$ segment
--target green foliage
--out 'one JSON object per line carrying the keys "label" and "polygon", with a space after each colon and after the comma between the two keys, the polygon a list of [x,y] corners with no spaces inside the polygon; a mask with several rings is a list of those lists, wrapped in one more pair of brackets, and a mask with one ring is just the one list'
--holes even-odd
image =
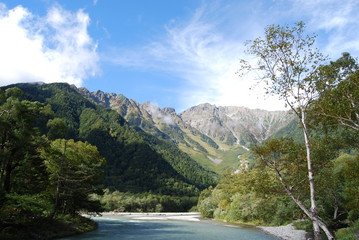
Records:
{"label": "green foliage", "polygon": [[358,239],[358,235],[359,225],[359,220],[358,220],[353,223],[352,226],[346,228],[342,228],[337,231],[336,231],[335,235],[338,240],[354,240]]}
{"label": "green foliage", "polygon": [[33,219],[25,224],[13,225],[7,225],[4,229],[0,229],[0,239],[19,240],[55,239],[92,231],[97,228],[97,224],[90,219],[77,215],[62,215],[55,219],[52,220],[47,218],[39,219]]}
{"label": "green foliage", "polygon": [[[107,109],[99,110],[86,109],[82,114],[80,118],[80,135],[91,143],[97,146],[99,150],[107,160],[107,165],[105,169],[105,177],[104,182],[106,186],[115,189],[120,189],[121,191],[140,192],[152,191],[163,194],[180,195],[193,195],[198,194],[198,190],[191,184],[199,185],[204,182],[201,178],[196,182],[187,177],[185,178],[179,174],[185,171],[177,168],[175,164],[185,163],[190,164],[187,170],[192,166],[193,171],[199,171],[198,177],[201,177],[201,170],[198,165],[192,165],[196,162],[188,158],[183,158],[184,154],[180,152],[176,155],[170,150],[174,147],[167,145],[169,147],[165,149],[166,144],[146,134],[137,132],[124,122],[124,120],[115,112]],[[175,157],[178,161],[171,160]],[[195,176],[194,174],[189,176]]]}
{"label": "green foliage", "polygon": [[288,198],[280,189],[280,187],[271,173],[260,167],[256,167],[252,169],[243,169],[235,174],[227,174],[216,188],[212,189],[207,189],[202,192],[199,199],[198,208],[202,216],[207,217],[212,217],[225,220],[232,222],[241,222],[261,224],[283,224],[296,218],[300,212],[294,204],[288,203]]}
{"label": "green foliage", "polygon": [[338,158],[333,161],[334,165],[333,171],[336,177],[340,180],[338,190],[339,190],[344,201],[345,206],[349,211],[349,219],[353,221],[359,219],[359,191],[358,187],[359,179],[359,154],[354,155],[356,156],[351,156],[347,154],[343,154]]}
{"label": "green foliage", "polygon": [[49,129],[47,135],[48,139],[52,140],[60,138],[64,138],[67,134],[68,128],[67,130],[66,122],[64,119],[56,118],[52,119],[50,119],[47,124],[47,128]]}
{"label": "green foliage", "polygon": [[301,221],[297,221],[293,222],[293,226],[297,229],[299,230],[303,230],[307,232],[313,231],[312,230],[312,225],[311,221],[306,219],[302,219]]}
{"label": "green foliage", "polygon": [[36,218],[45,217],[50,210],[51,206],[47,199],[44,195],[40,194],[35,194],[27,195],[12,193],[6,195],[5,201],[0,211],[0,216],[3,222],[7,222],[26,223]]}
{"label": "green foliage", "polygon": [[273,138],[265,142],[263,145],[252,148],[252,150],[257,158],[261,161],[259,162],[273,171],[273,173],[281,174],[284,184],[292,188],[296,188],[300,185],[302,185],[302,182],[306,180],[307,171],[306,160],[306,154],[305,149],[302,143],[298,143],[294,142],[292,138],[283,138],[277,139]]}
{"label": "green foliage", "polygon": [[[312,220],[315,239],[321,239],[320,227],[324,231],[329,239],[333,238],[325,222],[320,222],[318,212],[316,195],[315,174],[313,170],[314,163],[311,157],[311,137],[309,133],[309,126],[307,117],[308,109],[316,99],[320,91],[317,86],[326,81],[319,78],[320,73],[319,68],[321,63],[328,59],[314,47],[316,35],[305,35],[305,23],[299,22],[292,26],[269,25],[265,30],[265,35],[263,38],[259,37],[252,41],[248,41],[248,53],[257,57],[257,66],[251,66],[250,62],[242,61],[242,70],[254,70],[261,75],[259,79],[267,84],[266,88],[267,94],[272,94],[276,95],[286,103],[296,115],[301,124],[303,130],[305,143],[307,167],[308,184],[310,195],[310,208],[305,206],[301,200],[293,194],[292,187],[293,182],[290,178],[284,181],[282,176],[286,176],[288,172],[282,170],[282,163],[289,162],[284,160],[286,155],[290,155],[291,151],[277,151],[267,144],[268,153],[264,148],[257,149],[258,157],[270,168],[275,172],[283,187],[287,193],[306,214]],[[296,174],[293,174],[295,181],[300,180],[295,178]],[[274,146],[276,142],[272,142]]]}
{"label": "green foliage", "polygon": [[349,53],[343,53],[342,57],[336,61],[322,67],[320,78],[325,80],[320,82],[318,87],[321,91],[320,97],[314,103],[314,105],[311,110],[311,115],[313,123],[323,125],[327,128],[335,128],[338,126],[343,126],[359,131],[359,72],[359,66],[356,60],[351,57]]}
{"label": "green foliage", "polygon": [[95,206],[88,200],[88,194],[95,192],[98,187],[97,186],[101,180],[101,167],[104,165],[105,161],[100,155],[96,147],[85,142],[61,139],[56,139],[51,145],[49,149],[46,149],[43,155],[47,169],[50,175],[50,180],[51,186],[56,190],[52,190],[55,194],[54,213],[58,211],[64,214],[73,214],[79,210],[97,211],[97,209],[91,209],[91,206]]}
{"label": "green foliage", "polygon": [[239,220],[245,222],[261,222],[259,223],[267,222],[271,222],[273,218],[273,214],[276,209],[273,203],[273,198],[268,199],[261,197],[257,197],[255,193],[241,194],[238,193],[231,197],[231,203],[227,211],[226,219],[229,221],[237,221]]}
{"label": "green foliage", "polygon": [[[40,159],[38,150],[44,143],[36,126],[44,123],[42,120],[50,113],[49,109],[39,102],[32,102],[25,100],[20,101],[18,97],[23,92],[16,87],[7,89],[0,106],[0,192],[0,200],[4,194],[13,191],[11,190],[26,192],[25,185],[32,180],[36,189],[40,192],[42,183],[46,175]],[[36,191],[33,187],[30,191]],[[36,188],[36,183],[39,185]]]}
{"label": "green foliage", "polygon": [[[47,132],[45,124],[49,116],[54,115],[50,107],[41,103],[19,99],[23,96],[21,90],[17,88],[8,88],[5,93],[0,90],[0,176],[0,239],[28,239],[58,237],[63,235],[56,233],[54,229],[49,230],[49,227],[61,225],[63,221],[56,219],[49,219],[52,203],[51,196],[55,195],[57,190],[51,189],[54,178],[61,178],[80,176],[86,179],[86,185],[77,178],[72,178],[66,190],[66,208],[77,206],[85,209],[89,207],[87,203],[87,194],[85,186],[91,185],[91,189],[95,184],[91,176],[100,173],[99,169],[100,165],[91,165],[91,160],[99,156],[98,151],[88,144],[77,144],[77,149],[70,150],[74,144],[74,140],[63,140],[69,142],[69,152],[73,160],[66,162],[66,168],[61,164],[56,166],[56,160],[66,158],[54,147],[60,140],[56,140],[51,147],[48,140],[40,131]],[[63,122],[56,119],[49,122],[50,134],[51,138],[56,138],[65,128]],[[83,231],[71,230],[73,234]],[[70,195],[69,189],[77,194]],[[70,224],[63,229],[71,229]],[[77,219],[74,215],[72,219]],[[62,184],[65,180],[61,179]],[[60,125],[61,129],[57,129]]]}
{"label": "green foliage", "polygon": [[339,240],[357,240],[357,237],[354,231],[350,228],[341,228],[343,229],[339,229],[335,234],[336,238]]}
{"label": "green foliage", "polygon": [[214,214],[214,210],[215,211],[217,207],[218,206],[213,203],[211,198],[206,198],[201,201],[200,201],[198,205],[198,209],[200,212],[202,217],[207,218],[213,218]]}
{"label": "green foliage", "polygon": [[[305,206],[309,207],[309,191],[307,185],[302,183],[306,180],[306,172],[305,149],[301,143],[297,143],[290,138],[270,139],[262,145],[252,149],[257,156],[261,156],[252,168],[241,168],[235,173],[228,172],[214,189],[207,189],[202,192],[199,199],[198,208],[202,215],[206,217],[212,217],[233,222],[246,222],[258,224],[275,225],[286,224],[300,218],[304,214],[284,191],[281,184],[271,166],[275,166],[282,175],[283,181],[298,199],[302,200]],[[333,229],[341,228],[358,219],[358,177],[359,167],[358,154],[351,155],[344,153],[337,157],[343,145],[332,136],[319,137],[312,140],[312,157],[315,164],[316,181],[318,195],[317,199],[319,212],[323,219]]]}
{"label": "green foliage", "polygon": [[92,195],[92,198],[100,201],[103,205],[106,211],[129,212],[171,212],[176,211],[185,212],[191,209],[197,202],[198,197],[177,197],[173,196],[161,195],[150,193],[132,194],[134,193],[125,193],[117,191],[111,192],[107,189],[106,189],[103,195]]}
{"label": "green foliage", "polygon": [[176,145],[172,144],[168,142],[154,137],[146,134],[144,138],[166,161],[170,163],[173,168],[186,179],[190,183],[196,186],[200,189],[204,189],[210,185],[216,185],[217,181],[215,173],[208,171],[204,169],[196,162],[189,157],[189,155],[179,150]]}
{"label": "green foliage", "polygon": [[212,218],[214,217],[214,213],[217,207],[218,203],[216,203],[214,198],[212,198],[213,190],[214,190],[213,187],[209,187],[209,188],[202,191],[200,195],[197,207],[200,212],[202,217],[208,218]]}
{"label": "green foliage", "polygon": [[290,137],[297,142],[304,142],[303,130],[301,128],[299,121],[296,119],[292,121],[286,126],[274,134],[273,138]]}

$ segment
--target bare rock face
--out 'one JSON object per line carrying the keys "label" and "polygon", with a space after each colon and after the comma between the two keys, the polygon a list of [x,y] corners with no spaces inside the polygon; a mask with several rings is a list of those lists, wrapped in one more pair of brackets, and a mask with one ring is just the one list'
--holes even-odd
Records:
{"label": "bare rock face", "polygon": [[259,143],[265,141],[279,130],[289,124],[293,120],[293,116],[287,111],[268,111],[256,109],[250,109],[243,107],[237,107],[233,106],[227,107],[219,107],[206,103],[195,106],[181,113],[180,115],[184,122],[211,137],[225,141],[229,144],[234,143],[244,144],[248,141],[255,143]]}

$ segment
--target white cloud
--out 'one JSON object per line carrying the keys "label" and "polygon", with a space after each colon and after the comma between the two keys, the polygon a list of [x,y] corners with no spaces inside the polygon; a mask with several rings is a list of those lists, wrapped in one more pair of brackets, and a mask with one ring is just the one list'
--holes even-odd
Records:
{"label": "white cloud", "polygon": [[[143,70],[144,69],[166,71],[183,80],[182,89],[177,90],[180,96],[180,102],[184,109],[177,109],[180,111],[193,105],[207,102],[219,105],[229,105],[246,106],[252,108],[264,108],[274,110],[283,109],[284,104],[271,98],[271,101],[263,97],[264,93],[260,88],[256,88],[252,91],[249,90],[255,83],[254,79],[244,78],[242,79],[235,74],[239,66],[239,59],[243,57],[244,47],[243,42],[247,39],[238,39],[239,34],[238,30],[246,28],[242,26],[237,26],[238,29],[231,28],[231,26],[224,27],[228,22],[224,14],[218,14],[218,12],[227,13],[224,9],[228,10],[231,6],[208,5],[204,5],[195,11],[192,17],[187,22],[181,22],[173,21],[165,27],[165,34],[159,39],[150,43],[142,48],[133,50],[123,49],[118,49],[116,56],[112,59],[115,64],[128,67],[138,67]],[[254,28],[248,27],[249,31],[254,32]]]}
{"label": "white cloud", "polygon": [[7,9],[5,5],[0,5],[0,30],[1,34],[0,43],[0,65],[2,70],[0,72],[0,85],[6,85],[21,82],[66,82],[80,86],[86,78],[94,75],[99,71],[98,62],[97,45],[91,38],[87,31],[90,21],[89,16],[81,10],[74,12],[70,12],[63,9],[60,5],[56,5],[49,9],[46,16],[43,17],[34,15],[22,6],[18,6],[12,9]]}
{"label": "white cloud", "polygon": [[321,40],[321,47],[324,52],[334,59],[340,56],[341,53],[345,51],[358,56],[359,52],[359,17],[358,13],[359,7],[359,2],[356,0],[344,0],[340,1],[334,0],[314,0],[310,1],[302,0],[293,0],[292,12],[298,14],[304,18],[308,19],[308,27],[318,33]]}
{"label": "white cloud", "polygon": [[314,0],[310,1],[302,0],[293,0],[293,10],[298,12],[304,15],[309,15],[310,19],[309,24],[313,26],[313,28],[329,30],[343,27],[350,23],[355,23],[355,8],[359,3],[355,0],[345,0],[341,1],[333,0]]}
{"label": "white cloud", "polygon": [[145,107],[146,110],[151,114],[153,118],[157,118],[159,120],[164,124],[170,125],[174,125],[174,121],[170,114],[168,114],[162,111],[161,110],[158,105],[157,103],[147,102],[144,107]]}

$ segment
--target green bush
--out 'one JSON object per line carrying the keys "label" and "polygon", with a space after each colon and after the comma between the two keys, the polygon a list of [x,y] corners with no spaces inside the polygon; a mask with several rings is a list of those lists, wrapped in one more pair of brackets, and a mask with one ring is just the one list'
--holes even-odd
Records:
{"label": "green bush", "polygon": [[336,231],[335,235],[338,240],[354,240],[358,239],[356,233],[359,229],[359,219],[358,219],[354,222],[353,226],[345,228],[340,229]]}
{"label": "green bush", "polygon": [[339,240],[356,240],[357,238],[356,239],[356,234],[354,232],[352,228],[341,228],[343,229],[339,229],[335,234],[336,238]]}
{"label": "green bush", "polygon": [[213,214],[215,219],[221,219],[221,220],[226,218],[227,212],[224,210],[220,208],[219,208],[215,209],[215,210]]}
{"label": "green bush", "polygon": [[212,202],[212,198],[210,197],[209,197],[200,202],[200,205],[199,203],[198,208],[202,217],[209,218],[213,218],[214,212],[217,206]]}
{"label": "green bush", "polygon": [[0,219],[5,220],[12,222],[26,222],[32,219],[44,216],[46,212],[50,211],[51,207],[50,203],[40,194],[30,195],[8,194],[6,196],[6,200],[0,211]]}

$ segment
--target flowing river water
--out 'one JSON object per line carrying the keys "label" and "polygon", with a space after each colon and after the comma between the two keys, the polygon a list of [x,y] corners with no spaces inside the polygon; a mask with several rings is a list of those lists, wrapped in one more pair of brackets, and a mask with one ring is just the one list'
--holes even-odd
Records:
{"label": "flowing river water", "polygon": [[127,240],[131,239],[141,240],[143,239],[154,240],[220,240],[224,239],[229,240],[278,240],[278,238],[267,234],[260,230],[253,227],[246,227],[233,225],[229,225],[210,220],[199,220],[198,215],[189,213],[179,213],[175,214],[117,214],[108,214],[98,217],[93,218],[99,225],[98,229],[92,232],[80,235],[64,238],[62,240],[117,240]]}

